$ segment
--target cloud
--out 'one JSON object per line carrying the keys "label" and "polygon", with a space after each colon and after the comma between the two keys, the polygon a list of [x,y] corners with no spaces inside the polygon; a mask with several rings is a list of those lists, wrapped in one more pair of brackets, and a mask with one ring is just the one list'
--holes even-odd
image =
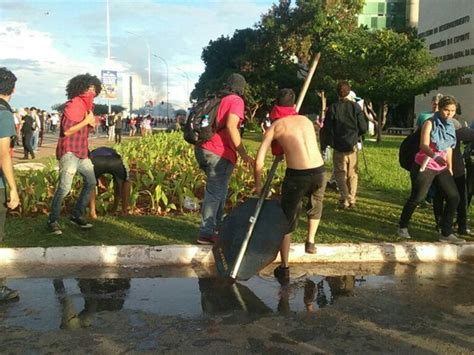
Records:
{"label": "cloud", "polygon": [[[47,108],[55,103],[64,101],[64,88],[68,79],[79,72],[95,72],[93,64],[72,60],[55,47],[53,38],[51,34],[31,29],[27,24],[19,22],[0,22],[0,60],[0,65],[5,66],[13,71],[18,78],[15,96],[11,99],[20,106],[42,105]],[[63,90],[57,90],[59,85]]]}
{"label": "cloud", "polygon": [[[101,69],[116,69],[125,80],[132,72],[140,75],[144,84],[148,83],[148,65],[147,42],[151,52],[165,59],[168,65],[169,100],[184,103],[187,99],[187,92],[191,90],[205,68],[200,58],[202,50],[208,43],[222,35],[232,35],[235,30],[252,26],[271,5],[271,0],[242,0],[237,2],[228,0],[213,1],[169,0],[138,0],[132,1],[110,0],[111,47],[112,63],[107,65],[106,8],[105,1],[72,2],[66,1],[0,0],[2,4],[2,18],[9,20],[0,22],[0,65],[12,67],[19,78],[15,99],[25,105],[48,106],[64,99],[64,87],[68,79],[81,72],[90,72],[97,75]],[[151,63],[152,84],[162,100],[166,93],[166,67],[162,61],[152,56]]]}

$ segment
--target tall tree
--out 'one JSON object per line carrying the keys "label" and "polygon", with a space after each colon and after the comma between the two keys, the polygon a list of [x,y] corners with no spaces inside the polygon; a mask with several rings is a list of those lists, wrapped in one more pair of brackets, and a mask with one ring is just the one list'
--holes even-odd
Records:
{"label": "tall tree", "polygon": [[417,95],[428,92],[442,85],[448,85],[458,78],[463,72],[440,73],[437,67],[438,62],[425,47],[422,41],[408,33],[399,33],[386,29],[371,31],[359,28],[347,33],[340,33],[332,35],[324,51],[322,60],[325,73],[331,73],[332,82],[342,79],[349,79],[358,94],[377,103],[379,108],[378,142],[380,141],[381,130],[385,123],[385,107],[389,104],[397,104],[409,102]]}

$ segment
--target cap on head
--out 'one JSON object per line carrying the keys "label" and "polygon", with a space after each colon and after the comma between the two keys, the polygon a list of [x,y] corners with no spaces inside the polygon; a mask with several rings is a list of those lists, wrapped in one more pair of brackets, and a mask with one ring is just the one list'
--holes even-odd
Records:
{"label": "cap on head", "polygon": [[240,74],[236,73],[231,73],[233,74],[230,74],[225,85],[225,86],[233,92],[239,95],[243,95],[245,90],[246,82],[245,78]]}

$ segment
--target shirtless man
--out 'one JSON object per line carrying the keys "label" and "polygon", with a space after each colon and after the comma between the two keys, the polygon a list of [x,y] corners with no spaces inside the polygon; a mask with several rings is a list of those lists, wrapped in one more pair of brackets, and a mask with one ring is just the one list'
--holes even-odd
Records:
{"label": "shirtless man", "polygon": [[[289,223],[288,233],[283,238],[280,251],[281,263],[273,272],[282,285],[289,282],[289,271],[288,262],[291,234],[296,228],[302,200],[306,195],[309,199],[306,211],[308,218],[308,233],[305,248],[307,252],[315,253],[314,240],[319,224],[322,212],[322,205],[325,189],[325,173],[324,164],[316,137],[313,124],[307,117],[299,115],[291,115],[279,119],[272,124],[265,134],[256,156],[254,173],[256,193],[261,193],[261,177],[264,166],[265,155],[273,140],[278,141],[284,152],[287,168],[282,187],[281,205]],[[277,101],[278,106],[292,106],[294,102],[294,94],[288,95],[290,89],[281,89]]]}

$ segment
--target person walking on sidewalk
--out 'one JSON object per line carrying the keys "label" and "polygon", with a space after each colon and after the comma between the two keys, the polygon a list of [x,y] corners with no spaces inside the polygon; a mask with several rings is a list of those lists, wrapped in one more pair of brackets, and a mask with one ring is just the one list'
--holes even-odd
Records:
{"label": "person walking on sidewalk", "polygon": [[35,154],[32,145],[33,135],[34,131],[33,127],[34,123],[34,120],[27,111],[26,114],[23,118],[22,127],[21,125],[22,142],[24,151],[24,155],[22,160],[28,160],[30,154],[32,159],[35,159]]}
{"label": "person walking on sidewalk", "polygon": [[69,101],[66,103],[61,122],[60,136],[57,145],[56,156],[59,161],[59,180],[57,189],[53,198],[47,225],[49,232],[56,235],[63,234],[58,222],[63,199],[70,191],[74,176],[78,172],[83,178],[83,187],[71,215],[70,220],[84,230],[91,228],[92,224],[86,221],[83,216],[90,199],[91,194],[96,184],[93,165],[88,156],[88,137],[96,122],[93,110],[93,100],[101,92],[101,82],[97,77],[88,74],[74,76],[68,83],[66,90]]}
{"label": "person walking on sidewalk", "polygon": [[115,123],[115,143],[121,143],[122,137],[122,113],[118,113],[116,116]]}
{"label": "person walking on sidewalk", "polygon": [[321,139],[334,148],[333,156],[334,174],[340,193],[338,209],[354,208],[356,204],[356,196],[358,185],[358,178],[357,167],[358,153],[357,144],[360,137],[367,132],[368,125],[361,107],[356,103],[351,100],[351,87],[347,81],[340,81],[337,86],[338,101],[329,107],[321,133]]}
{"label": "person walking on sidewalk", "polygon": [[[317,231],[322,213],[324,192],[325,192],[325,171],[324,164],[317,140],[313,124],[309,119],[294,112],[288,116],[279,118],[267,130],[257,153],[254,170],[255,186],[257,194],[261,194],[261,179],[266,153],[273,140],[277,141],[285,156],[287,167],[282,187],[281,205],[289,223],[289,230],[283,238],[280,251],[281,263],[274,271],[274,275],[283,286],[289,282],[289,267],[288,263],[291,235],[296,228],[303,198],[307,196],[309,200],[306,212],[308,219],[308,235],[306,248],[308,252],[308,241],[313,242],[312,249],[314,249],[314,238]],[[277,105],[289,107],[283,101]],[[279,94],[286,94],[283,90]],[[316,250],[309,250],[313,254]],[[281,99],[286,97],[278,97]]]}
{"label": "person walking on sidewalk", "polygon": [[[12,140],[16,135],[16,131],[14,121],[13,112],[9,104],[11,97],[14,92],[17,78],[12,72],[5,68],[0,68],[0,242],[3,240],[7,208],[14,209],[19,205],[19,197],[14,176],[12,157],[10,149]],[[5,286],[5,279],[0,279],[0,301],[7,301],[18,297],[18,292]],[[9,188],[9,199],[7,201],[5,179]]]}
{"label": "person walking on sidewalk", "polygon": [[32,124],[33,131],[31,140],[31,144],[32,148],[35,153],[38,151],[39,135],[41,123],[37,108],[35,107],[31,107],[30,110],[30,116],[32,117],[33,121],[33,126]]}
{"label": "person walking on sidewalk", "polygon": [[237,152],[243,161],[253,166],[253,159],[249,157],[242,143],[239,131],[240,124],[244,119],[244,102],[242,98],[246,84],[245,79],[242,75],[235,73],[229,76],[220,95],[223,96],[217,111],[217,126],[221,128],[213,135],[211,139],[200,145],[195,145],[195,156],[199,166],[206,174],[207,180],[201,212],[201,221],[197,243],[202,244],[212,244],[218,240],[217,233],[221,225],[225,202],[227,198],[230,177],[237,160]]}
{"label": "person walking on sidewalk", "polygon": [[410,196],[403,207],[399,222],[398,235],[403,238],[411,238],[408,229],[409,222],[418,204],[423,201],[433,181],[437,189],[444,195],[446,202],[441,219],[441,234],[439,238],[441,242],[463,243],[464,241],[452,233],[454,215],[458,206],[460,198],[453,174],[452,154],[457,141],[454,125],[451,119],[456,111],[456,100],[450,96],[445,96],[439,100],[439,109],[433,116],[423,124],[420,141],[420,149],[415,157],[415,161],[410,172],[411,183],[412,187]]}

